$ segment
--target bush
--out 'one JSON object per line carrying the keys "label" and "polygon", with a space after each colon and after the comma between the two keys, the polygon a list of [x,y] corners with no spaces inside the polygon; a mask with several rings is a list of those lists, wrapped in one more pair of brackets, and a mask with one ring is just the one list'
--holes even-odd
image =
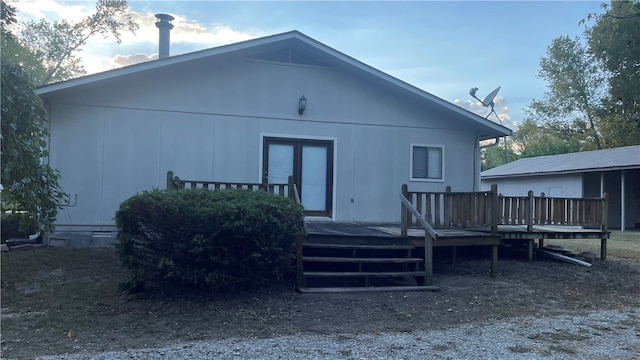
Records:
{"label": "bush", "polygon": [[135,195],[122,203],[115,216],[119,232],[119,255],[124,266],[133,271],[133,284],[147,288],[196,288],[219,292],[237,289],[256,289],[280,277],[287,271],[290,264],[292,246],[298,237],[303,236],[303,208],[289,199],[258,191],[231,189],[214,191],[199,189],[195,190],[152,190]]}
{"label": "bush", "polygon": [[14,238],[25,239],[32,235],[36,234],[39,230],[38,222],[30,215],[22,213],[9,213],[7,214],[2,214],[1,219],[1,240],[3,244],[8,239]]}

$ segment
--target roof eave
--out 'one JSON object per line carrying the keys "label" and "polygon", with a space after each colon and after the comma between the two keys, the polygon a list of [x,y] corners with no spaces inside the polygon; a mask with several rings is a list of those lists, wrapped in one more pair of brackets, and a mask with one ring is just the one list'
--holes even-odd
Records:
{"label": "roof eave", "polygon": [[372,76],[381,78],[401,88],[406,91],[423,98],[476,122],[480,125],[489,127],[494,134],[487,134],[479,140],[485,140],[503,136],[508,136],[512,135],[512,130],[504,126],[491,121],[443,99],[418,88],[408,83],[364,63],[352,57],[315,40],[303,34],[301,40],[308,44],[317,48],[323,48],[324,51],[350,65]]}
{"label": "roof eave", "polygon": [[629,166],[622,166],[608,167],[592,168],[578,169],[563,171],[555,171],[528,173],[503,174],[497,175],[481,175],[481,179],[501,179],[505,178],[526,177],[544,176],[551,175],[565,175],[581,173],[601,172],[606,171],[629,170],[640,169],[640,165],[633,165]]}
{"label": "roof eave", "polygon": [[296,39],[325,52],[337,59],[370,75],[384,80],[406,91],[445,108],[476,123],[487,130],[480,132],[480,140],[484,140],[504,136],[511,136],[512,130],[482,117],[414,86],[370,66],[354,58],[313,39],[298,31],[287,32],[203,50],[156,60],[90,75],[63,82],[43,86],[36,89],[36,94],[43,96],[78,86],[88,85],[95,82],[102,81],[180,63],[232,52],[285,40]]}
{"label": "roof eave", "polygon": [[36,94],[41,95],[45,95],[70,88],[89,84],[100,81],[107,80],[131,74],[155,69],[166,66],[199,59],[211,56],[227,53],[274,42],[298,37],[303,34],[297,31],[288,32],[244,41],[202,50],[155,60],[106,71],[77,78],[57,83],[45,85],[36,89]]}

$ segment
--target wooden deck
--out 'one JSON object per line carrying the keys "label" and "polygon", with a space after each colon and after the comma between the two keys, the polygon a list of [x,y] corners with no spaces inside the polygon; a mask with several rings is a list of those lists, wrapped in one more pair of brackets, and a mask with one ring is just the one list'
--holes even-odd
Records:
{"label": "wooden deck", "polygon": [[[371,237],[402,242],[401,229],[401,224],[397,223],[345,222],[320,221],[306,221],[307,233],[314,237],[358,237],[367,238]],[[534,225],[530,231],[526,225],[498,225],[497,230],[500,240],[507,241],[511,240],[542,239],[596,239],[609,238],[611,232],[577,226]],[[490,228],[436,228],[438,239],[444,241],[454,239],[467,239],[470,245],[481,245],[485,240],[489,242],[493,236]],[[416,242],[411,239],[424,238],[424,229],[418,228],[409,228],[407,236],[409,242],[414,243],[418,246],[425,245],[421,242]],[[450,245],[438,245],[442,246],[452,246]]]}
{"label": "wooden deck", "polygon": [[[299,277],[299,289],[304,292],[311,291],[336,291],[341,288],[345,291],[364,291],[355,289],[363,286],[372,291],[387,291],[411,288],[406,286],[379,286],[371,285],[369,278],[415,277],[417,282],[415,290],[437,290],[431,283],[432,273],[431,249],[425,246],[424,229],[410,229],[408,236],[401,236],[401,225],[396,223],[331,222],[306,221],[307,235],[301,246]],[[440,229],[432,244],[433,247],[452,247],[452,261],[455,262],[456,246],[491,246],[490,268],[491,276],[497,276],[499,236],[483,231],[458,229]],[[332,277],[336,279],[347,277],[360,277],[365,279],[361,285],[350,285],[343,287],[332,287],[319,290],[309,286],[308,280],[316,277]],[[326,252],[317,257],[312,254],[317,246],[334,249],[332,254]],[[314,271],[307,270],[313,262],[321,262],[328,265],[321,271],[314,267]],[[368,264],[384,264],[384,268],[378,267],[373,271],[365,271]],[[351,271],[342,271],[345,267],[336,266],[340,264],[353,263],[360,266],[348,268]],[[404,263],[403,267],[395,266]]]}
{"label": "wooden deck", "polygon": [[[316,277],[331,276],[335,278],[360,276],[365,278],[364,289],[360,286],[315,288],[306,286],[303,280],[299,285],[300,290],[307,292],[365,291],[420,290],[437,290],[429,281],[427,268],[416,268],[412,271],[397,271],[393,273],[372,272],[362,271],[362,264],[392,264],[396,263],[415,264],[419,263],[429,264],[423,260],[427,256],[424,228],[406,228],[406,235],[402,234],[402,223],[332,222],[306,221],[307,235],[303,245],[309,248],[320,247],[353,251],[334,258],[304,256],[305,261],[316,261],[328,264],[347,263],[356,263],[361,265],[356,271],[336,271],[302,272],[305,277]],[[498,273],[498,246],[503,245],[520,245],[524,242],[528,248],[528,260],[532,262],[536,240],[538,248],[542,248],[544,239],[601,239],[601,260],[606,260],[606,241],[609,237],[609,232],[601,229],[592,229],[579,226],[531,225],[499,225],[494,233],[491,227],[461,228],[434,228],[434,235],[431,243],[431,247],[451,247],[451,259],[454,264],[456,260],[456,248],[462,246],[491,246],[490,271],[492,277]],[[416,286],[389,286],[377,287],[369,284],[369,277],[392,277],[412,276],[425,277],[424,284]],[[379,257],[369,258],[357,256],[356,250],[361,251],[367,249],[388,252],[409,250],[406,257]],[[416,253],[424,255],[416,259]]]}
{"label": "wooden deck", "polygon": [[500,236],[502,244],[509,244],[518,241],[523,241],[527,243],[529,261],[533,261],[534,246],[534,242],[537,241],[537,247],[540,249],[544,247],[544,241],[548,239],[558,240],[567,239],[600,239],[601,243],[600,252],[600,259],[604,261],[607,256],[607,241],[610,236],[610,231],[602,229],[585,228],[581,226],[533,225],[534,226],[520,225],[498,225],[498,232]]}
{"label": "wooden deck", "polygon": [[[502,196],[495,185],[488,191],[454,192],[447,186],[445,192],[411,191],[405,183],[399,191],[401,223],[325,222],[305,221],[306,236],[297,240],[296,249],[297,284],[299,289],[311,291],[370,291],[361,287],[387,291],[393,289],[436,290],[433,284],[433,247],[451,247],[453,261],[458,246],[491,246],[491,275],[497,275],[498,247],[504,245],[527,244],[528,258],[532,261],[535,241],[540,249],[546,239],[601,239],[601,260],[606,260],[608,234],[607,226],[608,197],[606,193],[602,198],[564,198],[536,196],[530,191],[526,196]],[[298,189],[291,175],[286,184],[234,183],[194,180],[183,180],[169,171],[167,175],[167,189],[212,189],[239,188],[266,192],[279,196],[286,196],[301,205]],[[361,284],[346,288],[326,287],[322,289],[305,288],[306,279],[360,280]],[[382,278],[413,278],[417,286],[396,284],[379,286],[371,284]]]}

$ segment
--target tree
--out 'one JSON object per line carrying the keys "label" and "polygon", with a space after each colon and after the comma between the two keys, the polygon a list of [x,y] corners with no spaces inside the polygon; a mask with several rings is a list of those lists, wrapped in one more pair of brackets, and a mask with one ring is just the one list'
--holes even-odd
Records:
{"label": "tree", "polygon": [[16,22],[16,9],[2,1],[0,13],[1,17],[2,62],[1,103],[1,160],[2,207],[25,211],[29,216],[37,221],[41,230],[51,232],[58,211],[65,195],[58,183],[61,174],[46,164],[48,131],[47,117],[42,101],[34,92],[34,86],[68,79],[85,73],[84,67],[76,54],[91,36],[100,34],[106,37],[112,34],[119,42],[121,29],[133,31],[138,28],[129,13],[126,1],[118,0],[98,0],[95,13],[76,23],[71,23],[65,20],[49,23],[43,20],[28,22],[18,37],[9,31],[9,27]]}
{"label": "tree", "polygon": [[519,151],[522,158],[577,152],[581,150],[580,139],[584,136],[577,133],[576,127],[565,123],[548,123],[540,125],[531,119],[526,119],[511,138],[513,147]]}
{"label": "tree", "polygon": [[530,119],[548,125],[552,128],[559,129],[570,127],[575,127],[573,135],[579,137],[582,149],[603,149],[598,115],[602,112],[602,100],[606,95],[606,73],[602,72],[600,62],[592,56],[587,46],[582,43],[578,38],[573,39],[563,36],[553,40],[547,51],[547,56],[541,59],[538,77],[547,81],[548,90],[542,100],[533,100],[529,108]]}
{"label": "tree", "polygon": [[[48,231],[52,229],[61,201],[65,195],[58,184],[60,173],[42,162],[47,155],[46,144],[48,133],[45,110],[41,99],[35,94],[32,83],[16,60],[15,54],[29,54],[28,50],[22,48],[14,35],[7,28],[16,22],[16,9],[2,0],[1,7],[0,35],[2,39],[3,51],[1,55],[1,133],[0,160],[1,164],[0,181],[2,185],[2,214],[8,209],[23,211],[27,213],[19,217],[19,230],[26,230],[35,221],[39,230]],[[9,219],[3,217],[3,224]],[[7,60],[7,55],[12,57]]]}
{"label": "tree", "polygon": [[78,54],[82,48],[92,36],[101,35],[105,38],[112,36],[120,43],[122,30],[134,32],[139,26],[134,22],[126,0],[98,0],[96,4],[96,12],[75,23],[70,22],[64,19],[52,22],[42,19],[38,21],[28,21],[19,35],[20,48],[9,48],[14,52],[10,58],[12,62],[21,64],[30,76],[32,81],[37,85],[43,85],[48,83],[62,81],[84,75],[86,71]]}
{"label": "tree", "polygon": [[603,4],[606,13],[595,16],[596,21],[594,25],[585,32],[593,55],[602,62],[610,75],[608,96],[604,100],[605,110],[602,115],[603,119],[601,130],[607,137],[610,146],[620,146],[640,144],[640,1],[612,1],[610,5]]}
{"label": "tree", "polygon": [[1,141],[1,173],[3,214],[6,207],[24,211],[37,221],[43,231],[52,230],[60,204],[65,195],[58,184],[60,173],[41,161],[47,157],[46,142],[48,135],[46,115],[42,101],[35,93],[30,82],[20,67],[7,61],[3,55],[1,59]]}
{"label": "tree", "polygon": [[505,142],[501,140],[497,145],[484,148],[481,153],[481,172],[507,163],[516,160],[520,157],[515,152],[512,145],[507,144],[505,151]]}
{"label": "tree", "polygon": [[2,12],[2,25],[0,37],[2,54],[7,62],[18,65],[31,77],[38,78],[44,78],[46,70],[37,55],[24,46],[20,41],[8,28],[16,23],[16,8],[7,4],[3,0],[1,4]]}

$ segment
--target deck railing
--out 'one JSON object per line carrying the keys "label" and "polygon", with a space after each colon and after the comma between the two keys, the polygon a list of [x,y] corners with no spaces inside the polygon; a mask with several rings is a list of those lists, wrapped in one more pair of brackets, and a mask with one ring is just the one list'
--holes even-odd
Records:
{"label": "deck railing", "polygon": [[416,215],[410,211],[406,205],[402,204],[402,217],[407,219],[405,224],[409,228],[422,226],[418,219],[423,217],[434,229],[443,228],[475,228],[490,227],[493,233],[497,232],[497,225],[526,225],[529,232],[533,230],[533,225],[547,225],[597,227],[603,232],[607,231],[608,197],[606,193],[603,198],[567,198],[536,196],[530,190],[527,196],[503,196],[498,194],[496,185],[492,185],[491,191],[469,192],[452,192],[448,185],[445,192],[425,192],[409,191],[406,183],[402,188],[402,195],[415,209],[420,216]]}
{"label": "deck railing", "polygon": [[290,179],[289,183],[255,183],[233,182],[204,181],[202,180],[182,180],[171,171],[167,171],[167,189],[177,190],[180,189],[196,189],[201,188],[215,190],[233,188],[265,191],[272,194],[290,198],[294,198],[292,183],[292,179]]}
{"label": "deck railing", "polygon": [[544,193],[537,197],[530,190],[526,197],[504,196],[498,195],[498,225],[526,225],[529,232],[535,225],[581,226],[586,227],[597,227],[607,232],[608,196],[606,192],[602,198],[569,198],[545,197]]}
{"label": "deck railing", "polygon": [[445,192],[425,192],[409,191],[405,183],[402,187],[402,195],[416,210],[419,216],[409,210],[407,206],[403,204],[402,209],[402,216],[407,218],[407,227],[422,226],[418,219],[424,219],[432,228],[447,228],[490,227],[494,234],[497,230],[497,219],[498,209],[497,186],[492,186],[492,190],[475,192],[452,192],[448,185]]}
{"label": "deck railing", "polygon": [[[408,226],[408,220],[413,217],[415,217],[425,231],[424,243],[425,259],[425,276],[424,285],[432,285],[433,281],[433,241],[438,235],[428,222],[422,217],[420,213],[406,197],[404,193],[400,193],[400,197],[403,209],[403,213],[401,227],[402,236],[407,236]],[[402,190],[406,190],[404,186]]]}

